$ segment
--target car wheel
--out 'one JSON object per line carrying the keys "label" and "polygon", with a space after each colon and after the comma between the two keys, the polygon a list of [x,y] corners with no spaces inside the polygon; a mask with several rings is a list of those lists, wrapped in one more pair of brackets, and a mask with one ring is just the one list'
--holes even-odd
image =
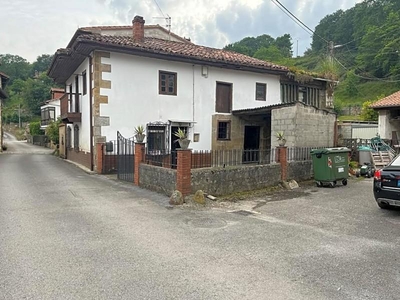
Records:
{"label": "car wheel", "polygon": [[391,209],[391,206],[387,204],[379,202],[377,202],[378,206],[382,209]]}
{"label": "car wheel", "polygon": [[343,179],[342,182],[342,183],[345,187],[348,183],[347,179]]}

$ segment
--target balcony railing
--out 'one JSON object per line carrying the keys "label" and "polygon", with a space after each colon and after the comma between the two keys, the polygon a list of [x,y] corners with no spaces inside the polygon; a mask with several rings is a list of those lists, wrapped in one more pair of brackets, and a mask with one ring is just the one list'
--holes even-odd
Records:
{"label": "balcony railing", "polygon": [[62,121],[69,123],[77,122],[81,122],[81,95],[79,94],[71,94],[65,93],[60,99],[61,117]]}

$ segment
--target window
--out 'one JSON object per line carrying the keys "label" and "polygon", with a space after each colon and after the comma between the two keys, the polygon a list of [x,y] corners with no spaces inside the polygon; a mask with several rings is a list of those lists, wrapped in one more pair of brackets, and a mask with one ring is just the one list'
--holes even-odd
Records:
{"label": "window", "polygon": [[218,126],[217,139],[220,140],[230,140],[230,128],[231,126],[230,121],[218,121]]}
{"label": "window", "polygon": [[79,151],[79,127],[80,126],[76,125],[74,127],[74,147],[75,151]]}
{"label": "window", "polygon": [[50,122],[55,121],[55,107],[47,107],[41,110],[41,125],[48,125]]}
{"label": "window", "polygon": [[216,112],[223,113],[230,113],[232,109],[232,84],[228,83],[223,83],[217,82],[216,89]]}
{"label": "window", "polygon": [[166,126],[164,125],[160,125],[158,126],[148,126],[147,129],[147,135],[148,133],[147,142],[147,146],[148,154],[159,154],[163,153],[166,149],[165,148],[166,130]]}
{"label": "window", "polygon": [[67,135],[66,139],[67,141],[67,145],[66,145],[69,150],[72,146],[72,130],[70,126],[68,126],[66,135]]}
{"label": "window", "polygon": [[82,76],[82,91],[83,95],[86,95],[87,93],[87,78],[86,71],[87,70],[83,71]]}
{"label": "window", "polygon": [[266,84],[260,83],[256,83],[256,100],[265,101],[266,101]]}
{"label": "window", "polygon": [[177,95],[177,73],[166,72],[164,71],[159,71],[159,94],[170,95]]}

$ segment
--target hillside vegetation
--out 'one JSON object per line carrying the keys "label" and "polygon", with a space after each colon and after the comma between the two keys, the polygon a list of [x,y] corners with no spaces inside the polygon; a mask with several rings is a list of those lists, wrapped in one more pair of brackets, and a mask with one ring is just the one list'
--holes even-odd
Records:
{"label": "hillside vegetation", "polygon": [[[367,101],[374,101],[381,97],[389,95],[400,89],[400,37],[399,33],[400,23],[400,0],[366,0],[345,11],[339,10],[324,17],[316,28],[313,35],[311,47],[300,57],[293,58],[292,41],[290,34],[285,34],[276,38],[266,34],[256,37],[247,37],[237,42],[228,45],[223,49],[239,52],[260,59],[287,66],[295,73],[309,72],[315,75],[328,77],[340,81],[335,91],[335,106],[338,113],[342,113],[342,108],[354,106],[361,106]],[[4,113],[5,122],[18,121],[18,111],[21,106],[22,120],[28,120],[40,116],[40,107],[43,102],[50,98],[50,88],[55,85],[46,74],[52,59],[52,55],[40,55],[34,63],[30,63],[25,59],[17,55],[7,54],[0,54],[0,71],[10,76],[10,81],[6,89],[9,97],[5,104]],[[332,41],[333,49],[329,46]],[[334,55],[328,60],[330,54]]]}
{"label": "hillside vegetation", "polygon": [[50,99],[50,88],[56,85],[46,74],[52,59],[51,55],[40,55],[35,62],[30,63],[25,59],[17,55],[5,54],[0,54],[0,71],[11,77],[5,90],[9,97],[5,102],[3,113],[3,119],[5,123],[18,122],[20,112],[22,121],[28,121],[36,119],[40,119],[40,107],[46,100]]}
{"label": "hillside vegetation", "polygon": [[[267,35],[263,35],[255,38],[248,37],[225,48],[253,56],[262,59],[285,65],[295,70],[305,70],[311,72],[321,73],[321,68],[331,54],[339,83],[335,91],[335,104],[337,112],[341,112],[341,108],[349,106],[360,106],[367,101],[374,101],[380,98],[391,94],[400,89],[400,35],[398,34],[400,26],[400,0],[366,0],[345,11],[339,10],[323,18],[315,29],[311,46],[301,57],[292,58],[292,42],[289,34],[274,39]],[[329,42],[334,42],[331,50]]]}

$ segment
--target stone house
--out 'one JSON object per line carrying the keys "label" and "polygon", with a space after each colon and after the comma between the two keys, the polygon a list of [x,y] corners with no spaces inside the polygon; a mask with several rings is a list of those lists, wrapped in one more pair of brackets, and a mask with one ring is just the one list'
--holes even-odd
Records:
{"label": "stone house", "polygon": [[8,76],[1,72],[0,73],[0,152],[4,151],[3,150],[3,128],[2,123],[3,125],[2,116],[2,108],[4,100],[7,98],[7,95],[4,90],[9,78]]}
{"label": "stone house", "polygon": [[400,136],[399,137],[400,129],[400,91],[397,92],[379,100],[371,105],[370,107],[379,112],[379,116],[378,121],[378,133],[381,138],[384,139],[392,140],[394,145],[398,145]]}
{"label": "stone house", "polygon": [[66,139],[65,148],[60,150],[61,154],[92,169],[96,160],[96,144],[115,140],[118,130],[124,137],[133,137],[134,126],[143,125],[146,129],[146,151],[153,153],[173,151],[177,146],[176,139],[173,133],[179,128],[185,130],[192,142],[190,146],[193,150],[268,149],[277,145],[274,137],[276,131],[284,131],[289,146],[333,146],[336,115],[330,111],[330,96],[327,92],[327,79],[312,79],[305,83],[299,83],[287,67],[260,60],[238,53],[196,45],[158,26],[145,26],[143,18],[136,15],[131,26],[112,26],[86,27],[78,29],[65,49],[58,49],[47,74],[58,83],[65,85],[66,94],[60,99],[61,117],[64,125],[60,129],[60,139]]}

